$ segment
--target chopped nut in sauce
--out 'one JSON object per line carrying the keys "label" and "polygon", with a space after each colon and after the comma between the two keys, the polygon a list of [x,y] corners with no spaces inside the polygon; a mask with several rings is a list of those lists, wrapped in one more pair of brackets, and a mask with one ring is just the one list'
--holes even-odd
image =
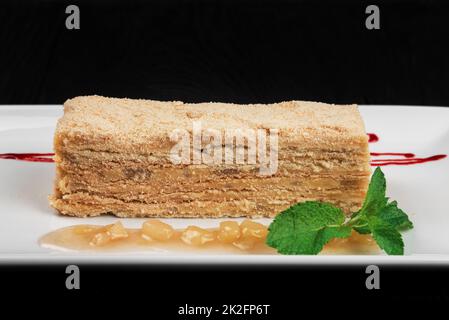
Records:
{"label": "chopped nut in sauce", "polygon": [[181,239],[184,243],[191,245],[197,246],[202,245],[215,240],[215,236],[214,233],[208,230],[195,226],[189,226],[182,232]]}
{"label": "chopped nut in sauce", "polygon": [[158,220],[149,220],[144,222],[142,226],[142,237],[147,240],[167,241],[171,239],[175,232],[173,228],[168,224],[162,222]]}

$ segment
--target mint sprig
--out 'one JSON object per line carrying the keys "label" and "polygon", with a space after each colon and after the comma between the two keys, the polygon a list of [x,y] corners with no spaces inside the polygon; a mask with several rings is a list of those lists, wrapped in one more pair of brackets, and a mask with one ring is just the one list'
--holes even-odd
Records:
{"label": "mint sprig", "polygon": [[350,236],[353,229],[360,234],[371,234],[380,248],[390,255],[404,255],[404,245],[400,231],[414,228],[406,213],[399,208],[396,201],[388,202],[389,200],[386,196],[386,181],[383,173],[378,166],[371,179],[365,199],[361,209],[353,214],[347,220],[342,210],[331,204],[317,201],[308,201],[296,204],[279,214],[270,225],[266,243],[271,247],[276,248],[280,254],[318,254],[329,241],[334,238],[346,238]]}

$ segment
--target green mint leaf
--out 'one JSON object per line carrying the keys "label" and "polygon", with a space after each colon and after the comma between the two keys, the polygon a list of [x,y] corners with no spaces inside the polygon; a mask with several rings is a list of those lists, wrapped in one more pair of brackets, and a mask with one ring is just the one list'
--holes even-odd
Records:
{"label": "green mint leaf", "polygon": [[363,225],[365,226],[359,226],[361,227],[354,226],[353,229],[360,234],[370,234],[371,232],[371,231],[368,225]]}
{"label": "green mint leaf", "polygon": [[362,207],[360,210],[360,215],[369,216],[376,215],[380,210],[386,206],[388,200],[385,196],[386,190],[386,182],[385,177],[379,166],[377,167],[374,172],[371,178],[365,199]]}
{"label": "green mint leaf", "polygon": [[369,219],[369,227],[372,233],[374,239],[380,248],[384,250],[388,255],[404,255],[404,244],[400,233],[396,229],[396,228],[382,220],[377,217],[373,217]]}
{"label": "green mint leaf", "polygon": [[351,215],[350,220],[348,223],[348,225],[352,226],[354,230],[358,232],[360,234],[367,234],[371,233],[371,231],[368,226],[368,222],[367,218],[363,215],[362,215],[360,210]]}
{"label": "green mint leaf", "polygon": [[[398,207],[396,201],[392,201],[380,210],[376,215],[380,219],[391,226],[395,228],[396,230],[401,231],[413,228],[413,223],[409,219],[406,213]],[[372,233],[368,225],[368,219],[363,216],[359,217],[357,223],[353,225],[354,230],[361,234],[367,234]],[[352,216],[351,219],[355,218],[359,212],[358,212]]]}
{"label": "green mint leaf", "polygon": [[269,232],[266,242],[270,247],[276,248],[279,253],[286,254],[316,254],[320,252],[325,244],[335,237],[344,238],[349,237],[351,233],[351,227],[342,225],[345,221],[345,216],[342,210],[330,204],[326,203],[311,201],[299,203],[292,206],[279,214],[269,226]]}
{"label": "green mint leaf", "polygon": [[392,226],[397,230],[405,230],[413,228],[413,223],[409,219],[406,213],[398,207],[396,201],[393,201],[388,204],[381,210],[377,216],[382,220]]}
{"label": "green mint leaf", "polygon": [[351,227],[342,225],[344,226],[330,227],[326,227],[321,230],[318,234],[317,239],[317,243],[318,243],[322,244],[321,249],[317,252],[321,251],[324,245],[334,238],[346,238],[350,236],[352,231]]}
{"label": "green mint leaf", "polygon": [[353,226],[354,230],[361,234],[369,234],[371,231],[368,222],[369,217],[375,216],[379,218],[396,229],[397,230],[404,230],[413,228],[413,224],[409,219],[405,212],[398,208],[396,200],[388,203],[388,198],[385,197],[386,183],[384,175],[379,166],[377,167],[371,179],[365,200],[362,208],[351,216],[351,220],[349,224]]}

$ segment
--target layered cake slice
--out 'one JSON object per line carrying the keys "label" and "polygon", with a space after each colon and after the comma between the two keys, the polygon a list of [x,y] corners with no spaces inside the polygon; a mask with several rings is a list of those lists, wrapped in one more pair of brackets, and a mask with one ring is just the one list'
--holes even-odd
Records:
{"label": "layered cake slice", "polygon": [[361,207],[370,177],[368,141],[361,118],[356,105],[333,105],[312,102],[294,101],[271,104],[258,104],[244,105],[217,103],[190,104],[179,102],[167,102],[86,96],[69,99],[64,105],[64,115],[58,122],[54,141],[56,168],[56,179],[54,193],[50,198],[50,204],[62,214],[82,217],[109,214],[126,217],[271,217],[295,203],[307,200],[318,200],[330,202],[342,208],[346,212],[354,211]]}

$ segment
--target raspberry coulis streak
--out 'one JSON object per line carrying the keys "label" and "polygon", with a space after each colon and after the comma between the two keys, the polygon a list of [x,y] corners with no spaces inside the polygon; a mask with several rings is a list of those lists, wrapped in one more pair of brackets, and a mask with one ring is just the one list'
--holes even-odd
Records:
{"label": "raspberry coulis streak", "polygon": [[372,133],[367,133],[368,137],[368,142],[370,143],[374,143],[378,141],[379,141],[379,137],[376,134]]}
{"label": "raspberry coulis streak", "polygon": [[[434,155],[429,157],[421,158],[416,158],[414,153],[409,153],[386,152],[372,152],[369,154],[373,157],[393,156],[397,158],[376,159],[372,159],[371,166],[375,166],[400,165],[410,165],[423,163],[440,160],[445,158],[448,156],[444,154]],[[374,143],[379,141],[379,137],[373,133],[368,133],[368,143]]]}
{"label": "raspberry coulis streak", "polygon": [[4,154],[0,154],[0,159],[9,159],[22,161],[35,162],[44,162],[51,163],[55,161],[53,159],[54,153],[2,153]]}

